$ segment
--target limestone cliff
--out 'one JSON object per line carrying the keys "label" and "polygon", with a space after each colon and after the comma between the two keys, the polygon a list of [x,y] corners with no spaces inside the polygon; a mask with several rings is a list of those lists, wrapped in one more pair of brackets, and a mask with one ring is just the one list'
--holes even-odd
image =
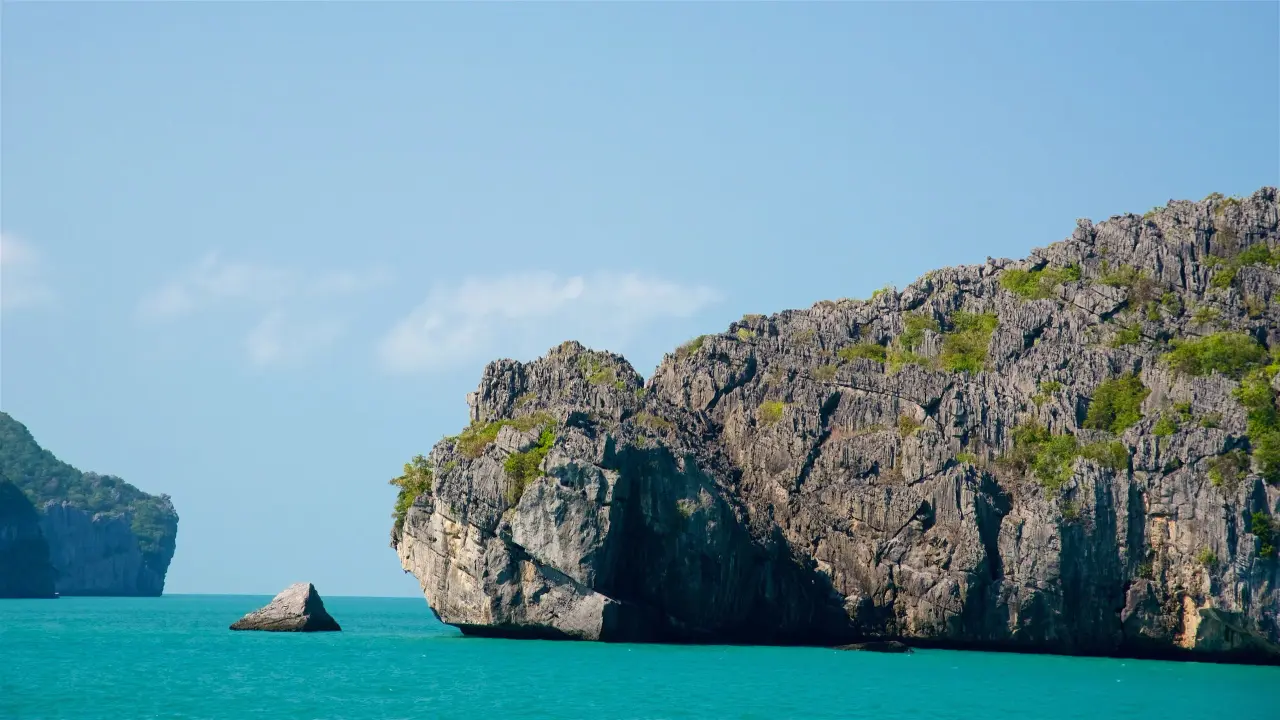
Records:
{"label": "limestone cliff", "polygon": [[[5,413],[0,413],[0,471],[18,487],[38,512],[38,531],[54,573],[56,591],[63,595],[101,595],[154,596],[162,594],[165,575],[175,549],[178,517],[167,495],[151,496],[116,477],[82,472],[56,458],[38,445],[26,427]],[[0,584],[15,580],[0,576]]]}
{"label": "limestone cliff", "polygon": [[54,598],[54,572],[50,561],[48,548],[39,524],[39,513],[26,496],[17,486],[5,479],[0,479],[0,598]]}
{"label": "limestone cliff", "polygon": [[934,270],[904,289],[742,320],[668,354],[647,383],[620,357],[567,342],[535,362],[491,362],[470,401],[472,425],[406,466],[391,542],[441,620],[472,634],[642,641],[842,644],[869,639],[901,639],[911,644],[1050,652],[1280,662],[1280,412],[1275,404],[1280,372],[1280,204],[1274,187],[1245,198],[1208,197],[1100,222],[1079,221],[1072,236],[1019,260]]}

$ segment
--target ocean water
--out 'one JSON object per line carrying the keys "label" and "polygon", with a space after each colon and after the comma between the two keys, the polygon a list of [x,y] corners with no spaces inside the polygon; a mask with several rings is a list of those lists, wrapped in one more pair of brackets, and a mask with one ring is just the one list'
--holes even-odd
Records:
{"label": "ocean water", "polygon": [[803,648],[627,645],[467,638],[433,619],[423,600],[331,597],[325,603],[345,631],[319,634],[233,633],[226,626],[270,597],[181,595],[158,598],[64,598],[52,601],[0,600],[0,718],[97,720],[161,718],[389,720],[415,718],[514,720],[531,718],[811,718],[1038,720],[1122,718],[1280,720],[1280,668],[942,651],[890,655]]}

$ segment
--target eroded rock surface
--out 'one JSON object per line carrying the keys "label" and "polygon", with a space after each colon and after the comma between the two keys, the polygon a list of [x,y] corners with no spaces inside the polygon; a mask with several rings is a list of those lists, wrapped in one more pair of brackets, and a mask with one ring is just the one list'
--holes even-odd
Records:
{"label": "eroded rock surface", "polygon": [[[1280,489],[1266,460],[1268,440],[1250,428],[1280,382],[1266,351],[1280,349],[1277,189],[1179,202],[1140,217],[1080,222],[1070,237],[1024,259],[934,270],[903,290],[747,318],[668,354],[647,383],[620,357],[570,342],[529,363],[492,362],[469,400],[473,424],[459,436],[439,441],[427,456],[428,483],[411,488],[391,541],[439,618],[473,635],[677,642],[819,643],[906,639],[911,644],[1215,660],[1280,661]],[[1259,346],[1242,372],[1203,371],[1167,355],[1179,342],[1228,335]],[[1243,372],[1277,378],[1252,415],[1241,402]]]}
{"label": "eroded rock surface", "polygon": [[230,626],[230,630],[283,631],[302,632],[341,631],[340,625],[326,612],[321,598],[312,583],[296,583],[283,590],[267,605],[246,615]]}

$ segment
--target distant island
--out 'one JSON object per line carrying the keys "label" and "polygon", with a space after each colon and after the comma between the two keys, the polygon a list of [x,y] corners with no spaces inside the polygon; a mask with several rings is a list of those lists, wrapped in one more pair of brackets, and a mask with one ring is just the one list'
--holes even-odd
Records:
{"label": "distant island", "polygon": [[770,315],[746,315],[723,332],[698,337],[669,354],[646,383],[622,357],[568,342],[534,362],[494,361],[469,399],[472,424],[404,466],[391,541],[440,619],[474,635],[629,641],[840,645],[878,639],[918,646],[1280,663],[1280,305],[1280,208],[1275,187],[1245,197],[1212,196],[1094,222],[1080,220],[1070,238],[1033,251],[1029,258],[934,270],[907,287]]}
{"label": "distant island", "polygon": [[0,412],[0,597],[50,597],[54,595],[159,596],[163,591],[166,572],[175,549],[178,517],[168,495],[151,496],[117,477],[81,471],[61,461],[38,444],[26,427],[8,414]]}

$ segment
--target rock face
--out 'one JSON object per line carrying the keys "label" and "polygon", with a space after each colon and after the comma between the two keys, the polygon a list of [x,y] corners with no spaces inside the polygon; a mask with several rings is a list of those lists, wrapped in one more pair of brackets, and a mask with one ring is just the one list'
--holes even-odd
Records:
{"label": "rock face", "polygon": [[439,618],[468,634],[629,641],[845,644],[873,640],[904,640],[912,645],[1280,663],[1280,414],[1275,403],[1280,367],[1267,351],[1280,349],[1278,191],[1265,187],[1250,197],[1176,201],[1151,213],[1080,222],[1069,239],[1033,251],[1030,258],[935,270],[904,289],[738,321],[724,333],[701,337],[667,356],[646,384],[621,357],[566,342],[535,362],[495,361],[469,398],[472,426],[434,446],[411,483],[407,470],[391,543]]}
{"label": "rock face", "polygon": [[58,573],[57,585],[61,594],[93,596],[158,596],[162,594],[167,563],[149,564],[141,548],[142,544],[132,527],[131,516],[105,513],[94,513],[78,508],[68,501],[49,501],[43,506],[40,521],[44,537],[48,539],[50,556]]}
{"label": "rock face", "polygon": [[50,562],[48,546],[41,531],[38,512],[22,491],[9,481],[0,479],[0,598],[55,598],[53,567]]}
{"label": "rock face", "polygon": [[266,606],[248,614],[230,626],[230,630],[244,630],[304,632],[341,631],[340,625],[325,611],[322,599],[311,583],[296,583],[283,590]]}
{"label": "rock face", "polygon": [[[38,445],[27,428],[6,413],[0,413],[0,472],[17,486],[38,510],[39,528],[54,570],[56,591],[62,595],[159,596],[163,591],[165,576],[176,546],[177,515],[167,495],[151,496],[116,477],[82,472],[62,462]],[[0,584],[5,580],[0,568]]]}

